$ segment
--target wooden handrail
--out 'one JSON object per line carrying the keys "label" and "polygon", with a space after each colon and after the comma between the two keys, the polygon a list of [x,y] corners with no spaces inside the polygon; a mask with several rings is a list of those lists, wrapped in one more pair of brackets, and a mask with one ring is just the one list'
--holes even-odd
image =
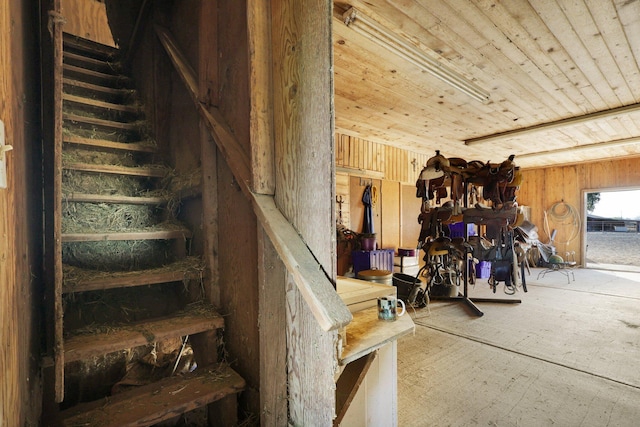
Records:
{"label": "wooden handrail", "polygon": [[251,168],[249,159],[229,129],[218,109],[214,107],[208,107],[199,101],[198,96],[199,90],[196,75],[168,30],[156,25],[157,35],[192,98],[201,118],[211,133],[213,139],[229,166],[243,193],[251,203],[256,217],[266,233],[320,326],[325,331],[334,330],[351,323],[352,315],[335,290],[330,279],[309,248],[293,226],[278,208],[272,195],[255,194],[250,188]]}

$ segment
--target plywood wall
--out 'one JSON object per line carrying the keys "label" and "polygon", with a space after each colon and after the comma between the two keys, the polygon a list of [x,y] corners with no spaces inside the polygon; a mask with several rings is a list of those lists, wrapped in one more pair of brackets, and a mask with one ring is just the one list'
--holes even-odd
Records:
{"label": "plywood wall", "polygon": [[66,21],[63,30],[68,33],[92,40],[113,47],[117,47],[110,29],[108,22],[105,3],[97,0],[61,0],[62,7],[61,11]]}

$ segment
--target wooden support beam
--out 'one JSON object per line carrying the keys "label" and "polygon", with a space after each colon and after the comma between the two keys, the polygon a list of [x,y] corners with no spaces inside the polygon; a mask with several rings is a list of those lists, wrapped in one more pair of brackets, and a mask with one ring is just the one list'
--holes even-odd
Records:
{"label": "wooden support beam", "polygon": [[321,328],[326,331],[335,330],[349,323],[353,317],[336,292],[332,282],[317,259],[289,221],[276,206],[273,196],[255,194],[251,188],[251,170],[248,158],[226,124],[218,109],[214,107],[209,108],[199,101],[197,95],[199,91],[196,75],[167,29],[157,26],[155,31],[191,96],[205,124],[211,133],[214,141],[227,162],[242,191],[252,204],[255,214],[287,269],[294,279],[297,286]]}
{"label": "wooden support beam", "polygon": [[636,112],[640,110],[640,105],[638,103],[604,111],[600,111],[584,115],[536,125],[524,128],[516,129],[485,136],[469,139],[464,141],[465,145],[471,145],[490,142],[527,135],[532,133],[551,130],[591,122],[598,120],[612,118],[618,116]]}

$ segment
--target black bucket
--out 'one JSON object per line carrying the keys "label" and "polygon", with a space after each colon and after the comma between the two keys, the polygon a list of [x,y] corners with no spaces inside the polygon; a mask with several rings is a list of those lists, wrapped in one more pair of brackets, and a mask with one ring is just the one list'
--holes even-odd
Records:
{"label": "black bucket", "polygon": [[422,284],[419,278],[402,273],[394,273],[392,279],[392,283],[397,289],[397,297],[407,304],[411,304],[415,302],[415,299],[419,289],[421,288]]}

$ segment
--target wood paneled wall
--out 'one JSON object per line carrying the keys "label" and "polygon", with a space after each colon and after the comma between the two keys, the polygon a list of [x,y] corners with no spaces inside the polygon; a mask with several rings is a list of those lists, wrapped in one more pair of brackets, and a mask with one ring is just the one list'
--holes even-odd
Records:
{"label": "wood paneled wall", "polygon": [[[538,233],[543,244],[549,241],[549,235],[554,228],[558,230],[555,240],[557,251],[563,257],[567,251],[576,253],[576,261],[582,262],[584,254],[584,243],[583,236],[586,218],[586,200],[585,191],[624,189],[635,187],[640,187],[640,158],[629,158],[631,159],[607,160],[590,163],[585,163],[561,167],[554,167],[523,171],[524,182],[518,193],[517,200],[520,205],[526,205],[531,207],[531,222],[538,227]],[[554,204],[563,201],[576,209],[580,215],[580,231],[576,237],[567,243],[574,233],[574,224],[563,221],[559,224],[549,221],[549,228],[545,227],[545,214]]]}
{"label": "wood paneled wall", "polygon": [[40,319],[38,310],[42,297],[42,198],[40,111],[40,78],[38,42],[38,24],[39,2],[26,2],[19,0],[0,1],[0,120],[4,123],[5,143],[14,149],[6,153],[7,188],[0,189],[0,426],[34,426],[39,424],[41,398],[40,381],[41,336],[38,327]]}
{"label": "wood paneled wall", "polygon": [[[622,189],[640,186],[640,158],[630,158],[537,169],[523,170],[524,181],[517,195],[518,204],[531,207],[531,222],[538,227],[539,241],[548,244],[552,230],[557,230],[554,242],[559,254],[564,257],[567,252],[575,252],[575,260],[581,264],[584,254],[583,232],[585,228],[586,212],[584,191]],[[419,202],[415,197],[414,185],[420,171],[431,156],[389,147],[359,138],[338,134],[336,138],[336,165],[341,168],[341,175],[368,176],[402,182],[400,196],[392,195],[386,199],[400,202],[399,238],[387,234],[394,234],[395,224],[384,224],[382,241],[408,248],[415,244],[419,230],[416,219],[419,212]],[[571,221],[558,221],[548,214],[544,214],[558,202],[565,202],[577,211],[579,219],[575,224]],[[345,194],[344,199],[351,201],[351,228],[358,232],[358,219],[361,212],[353,195],[349,198]],[[380,196],[383,201],[393,186],[385,185]],[[416,168],[411,162],[416,159]],[[352,185],[350,191],[357,191]]]}
{"label": "wood paneled wall", "polygon": [[106,6],[103,1],[93,0],[61,0],[61,11],[66,21],[63,31],[101,43],[110,46],[117,47],[109,26],[106,11]]}
{"label": "wood paneled wall", "polygon": [[335,148],[336,160],[336,167],[349,169],[356,175],[368,174],[388,180],[414,184],[421,170],[431,156],[417,153],[342,134],[336,134],[336,144]]}

